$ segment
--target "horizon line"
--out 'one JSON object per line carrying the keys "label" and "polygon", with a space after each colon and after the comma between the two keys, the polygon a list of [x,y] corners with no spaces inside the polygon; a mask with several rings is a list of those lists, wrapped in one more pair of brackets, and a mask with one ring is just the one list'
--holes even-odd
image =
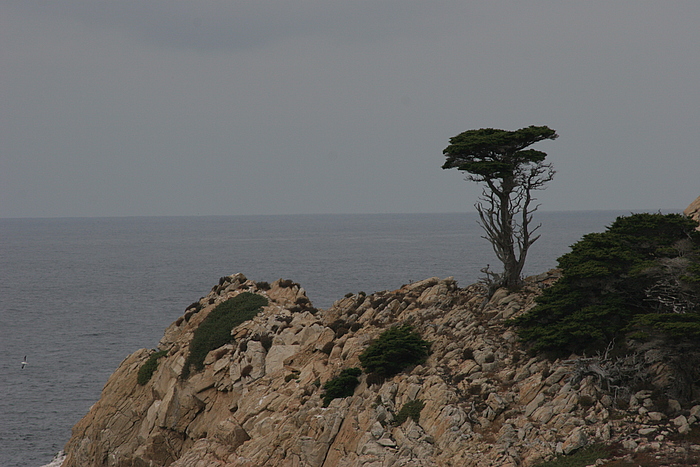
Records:
{"label": "horizon line", "polygon": [[[0,216],[0,220],[41,220],[96,219],[122,219],[145,218],[212,218],[235,217],[297,217],[320,216],[370,216],[393,215],[442,215],[465,214],[478,214],[476,210],[472,211],[419,212],[377,212],[329,213],[288,213],[266,214],[257,213],[249,214],[175,214],[153,215],[109,215],[95,216],[91,215],[77,216]],[[584,209],[562,210],[538,210],[537,213],[579,213],[602,212],[627,212],[631,214],[643,212],[676,213],[683,213],[683,209],[654,208],[652,209]]]}

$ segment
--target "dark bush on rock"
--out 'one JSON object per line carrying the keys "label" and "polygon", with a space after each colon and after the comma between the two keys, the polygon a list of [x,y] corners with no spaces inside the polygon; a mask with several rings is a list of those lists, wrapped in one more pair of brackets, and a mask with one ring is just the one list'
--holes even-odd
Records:
{"label": "dark bush on rock", "polygon": [[417,423],[419,423],[420,413],[426,404],[421,400],[417,399],[405,403],[397,415],[393,423],[394,425],[398,426],[402,425],[409,417]]}
{"label": "dark bush on rock", "polygon": [[420,335],[408,324],[405,324],[388,329],[372,342],[369,346],[359,357],[362,366],[367,373],[377,373],[386,377],[395,375],[410,366],[424,363],[430,352],[430,343],[422,339]]}
{"label": "dark bush on rock", "polygon": [[349,368],[342,371],[339,376],[328,381],[323,386],[324,391],[323,398],[323,407],[327,407],[333,399],[339,398],[343,398],[352,396],[356,387],[359,383],[358,376],[362,375],[362,370],[358,368]]}
{"label": "dark bush on rock", "polygon": [[204,367],[204,360],[208,352],[233,341],[231,330],[242,323],[253,318],[268,302],[265,297],[248,292],[244,292],[221,303],[214,308],[195,331],[189,347],[189,353],[182,372],[182,378],[187,380],[192,370],[201,371]]}
{"label": "dark bush on rock", "polygon": [[167,350],[163,350],[151,354],[147,361],[141,366],[138,372],[137,377],[137,383],[142,386],[148,383],[156,370],[158,366],[158,361],[161,357],[166,356],[168,352]]}
{"label": "dark bush on rock", "polygon": [[386,376],[378,373],[369,373],[366,378],[366,382],[368,386],[376,385],[381,386],[386,380]]}

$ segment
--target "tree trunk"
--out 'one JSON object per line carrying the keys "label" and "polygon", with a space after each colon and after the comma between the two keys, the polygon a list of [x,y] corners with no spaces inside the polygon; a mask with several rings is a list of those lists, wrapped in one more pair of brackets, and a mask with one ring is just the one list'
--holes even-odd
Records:
{"label": "tree trunk", "polygon": [[521,268],[515,250],[513,226],[513,213],[511,207],[511,195],[515,187],[515,183],[512,177],[508,177],[503,180],[501,192],[499,196],[500,206],[498,206],[501,230],[500,235],[500,248],[501,252],[500,256],[504,267],[503,278],[503,286],[511,290],[517,289],[520,284],[520,276]]}

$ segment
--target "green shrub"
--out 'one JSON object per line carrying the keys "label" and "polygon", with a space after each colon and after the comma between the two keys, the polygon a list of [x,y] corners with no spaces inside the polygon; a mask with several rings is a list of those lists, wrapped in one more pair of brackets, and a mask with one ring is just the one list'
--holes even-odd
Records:
{"label": "green shrub", "polygon": [[253,318],[268,302],[265,297],[248,292],[244,292],[217,305],[202,322],[196,330],[189,347],[189,353],[183,369],[182,378],[188,378],[192,370],[201,371],[204,367],[204,360],[208,352],[224,345],[232,342],[231,330],[242,323]]}
{"label": "green shrub", "polygon": [[604,232],[588,234],[571,247],[571,251],[557,260],[563,276],[539,297],[535,308],[513,321],[518,325],[521,338],[534,344],[534,349],[550,352],[557,355],[603,349],[612,340],[625,333],[646,328],[656,329],[676,337],[699,338],[700,334],[700,268],[700,233],[695,230],[697,222],[678,214],[636,214],[619,218]]}
{"label": "green shrub", "polygon": [[323,386],[324,391],[323,398],[323,407],[327,407],[333,399],[339,398],[343,398],[352,396],[356,387],[359,383],[358,376],[361,376],[362,370],[358,368],[350,368],[342,371],[339,376],[328,381]]}
{"label": "green shrub", "polygon": [[[649,314],[638,315],[632,324],[644,327],[649,327],[660,330],[673,337],[678,338],[687,338],[700,339],[700,313],[674,314]],[[634,332],[634,337],[638,339],[648,338],[648,333],[641,331]]]}
{"label": "green shrub", "polygon": [[161,357],[166,356],[168,352],[167,350],[163,350],[154,353],[150,355],[148,359],[140,368],[137,375],[137,383],[142,386],[148,383],[156,370],[158,366],[158,361]]}
{"label": "green shrub", "polygon": [[366,378],[366,382],[368,386],[376,385],[379,386],[383,385],[386,380],[386,376],[382,374],[376,373],[369,373]]}
{"label": "green shrub", "polygon": [[379,374],[386,377],[395,375],[410,366],[424,363],[430,352],[430,343],[422,339],[420,335],[412,329],[411,325],[406,324],[390,328],[384,332],[375,340],[368,347],[359,357],[361,363],[366,372]]}
{"label": "green shrub", "polygon": [[423,401],[416,399],[408,402],[401,408],[394,421],[394,425],[399,426],[403,424],[409,417],[419,424],[420,413],[425,405]]}

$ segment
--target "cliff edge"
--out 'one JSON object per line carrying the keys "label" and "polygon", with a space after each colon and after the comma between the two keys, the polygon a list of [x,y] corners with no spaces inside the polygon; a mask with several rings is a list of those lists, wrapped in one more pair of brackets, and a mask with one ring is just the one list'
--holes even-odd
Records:
{"label": "cliff edge", "polygon": [[[673,363],[684,358],[650,345],[633,351],[634,362],[602,356],[551,361],[527,353],[506,320],[531,308],[538,293],[557,279],[557,271],[526,279],[526,286],[517,294],[500,289],[488,300],[478,284],[462,289],[451,279],[432,278],[403,286],[398,290],[346,296],[326,310],[314,310],[300,284],[280,280],[270,285],[253,282],[241,274],[222,278],[207,296],[192,305],[166,330],[158,348],[162,355],[150,379],[143,386],[137,382],[139,371],[157,351],[142,349],[126,358],[105,385],[101,398],[75,427],[66,448],[64,467],[108,466],[239,467],[266,466],[327,467],[344,466],[530,466],[596,443],[614,447],[613,457],[632,459],[648,458],[700,461],[700,406],[692,402],[697,388],[677,388]],[[386,379],[361,375],[352,396],[334,399],[324,408],[324,384],[348,368],[360,367],[359,355],[386,329],[408,322],[432,347],[428,360]],[[203,371],[181,378],[193,333],[217,305],[244,292],[263,295],[269,302],[256,316],[232,329],[234,341],[207,353]],[[621,366],[636,367],[642,380],[637,386],[611,386],[610,371]]]}
{"label": "cliff edge", "polygon": [[[700,223],[700,197],[698,197],[684,210],[684,214],[689,217]],[[700,225],[697,229],[700,230]]]}

